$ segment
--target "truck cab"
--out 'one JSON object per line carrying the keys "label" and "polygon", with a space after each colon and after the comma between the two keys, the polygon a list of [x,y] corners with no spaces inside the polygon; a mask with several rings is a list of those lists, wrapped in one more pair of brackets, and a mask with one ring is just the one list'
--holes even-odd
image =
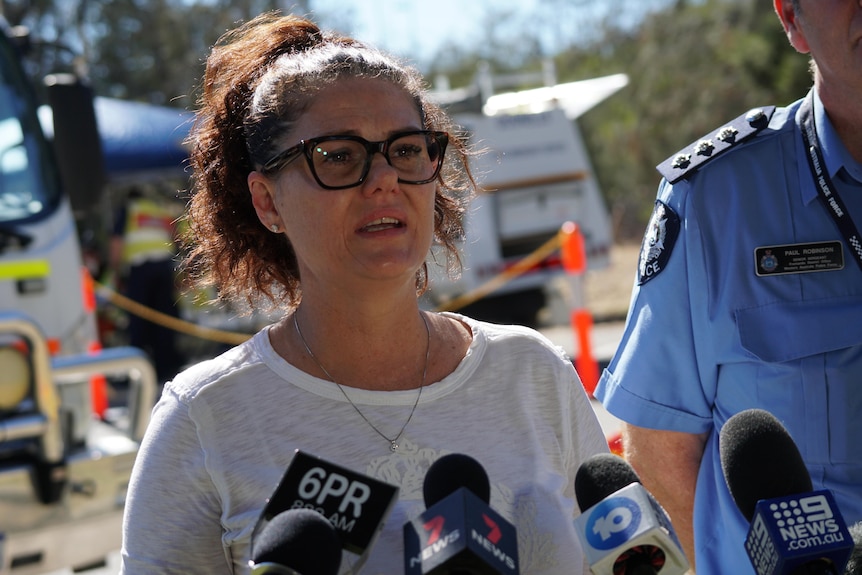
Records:
{"label": "truck cab", "polygon": [[[0,574],[30,575],[68,568],[79,569],[103,563],[106,555],[120,548],[123,507],[130,474],[157,392],[155,370],[142,351],[132,348],[101,350],[97,337],[93,285],[83,264],[74,211],[92,205],[103,189],[104,169],[91,91],[78,77],[63,75],[47,78],[46,91],[53,116],[51,139],[43,132],[35,90],[22,69],[22,37],[0,21]],[[107,409],[94,395],[106,375],[129,381],[128,393]]]}
{"label": "truck cab", "polygon": [[48,342],[52,354],[59,355],[91,351],[98,341],[90,288],[86,280],[71,198],[87,200],[99,192],[102,185],[102,169],[97,129],[93,120],[92,106],[86,107],[87,88],[66,77],[53,77],[47,89],[58,106],[56,150],[42,132],[37,112],[36,94],[21,66],[22,53],[7,27],[2,26],[4,33],[0,35],[0,309],[22,312],[36,319]]}

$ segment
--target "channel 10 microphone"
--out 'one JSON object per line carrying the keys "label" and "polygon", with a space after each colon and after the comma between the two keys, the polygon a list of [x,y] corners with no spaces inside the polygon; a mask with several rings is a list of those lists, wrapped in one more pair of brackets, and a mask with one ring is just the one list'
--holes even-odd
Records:
{"label": "channel 10 microphone", "polygon": [[811,479],[796,445],[783,425],[770,413],[761,409],[749,409],[731,416],[720,430],[719,445],[722,470],[730,493],[740,511],[750,524],[744,544],[748,556],[758,575],[842,574],[853,549],[852,538],[830,491],[826,490],[813,491]]}
{"label": "channel 10 microphone", "polygon": [[291,509],[280,513],[270,520],[253,541],[252,557],[249,563],[252,575],[337,575],[341,562],[342,547],[340,538],[333,525],[319,512],[308,509]]}
{"label": "channel 10 microphone", "polygon": [[268,500],[252,534],[252,549],[256,545],[255,541],[275,518],[286,511],[303,509],[313,511],[324,517],[334,528],[340,539],[342,549],[360,555],[354,566],[355,570],[364,563],[398,497],[399,488],[301,451],[297,450],[274,492]]}
{"label": "channel 10 microphone", "polygon": [[423,496],[427,511],[404,525],[405,575],[515,575],[519,574],[516,528],[490,507],[490,482],[484,469],[475,459],[463,454],[450,454],[440,458],[430,466],[423,484]]}
{"label": "channel 10 microphone", "polygon": [[579,507],[583,510],[573,523],[593,575],[682,575],[688,570],[689,564],[666,512],[643,486],[633,468],[622,457],[608,453],[592,455],[580,465],[575,478],[575,492]]}

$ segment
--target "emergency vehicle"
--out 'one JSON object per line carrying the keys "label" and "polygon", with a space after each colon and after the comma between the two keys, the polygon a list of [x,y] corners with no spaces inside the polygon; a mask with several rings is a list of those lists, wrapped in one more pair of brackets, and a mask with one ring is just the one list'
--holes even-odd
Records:
{"label": "emergency vehicle", "polygon": [[[461,309],[470,315],[493,321],[510,321],[535,325],[539,311],[545,306],[554,279],[565,273],[558,250],[552,250],[524,272],[507,277],[507,272],[553,240],[567,221],[576,222],[584,237],[589,270],[608,266],[613,239],[611,222],[576,121],[582,114],[626,85],[628,81],[626,74],[617,75],[488,96],[467,91],[459,102],[451,92],[436,92],[437,101],[450,110],[457,124],[466,130],[472,147],[479,153],[470,163],[483,191],[472,201],[465,219],[465,237],[460,246],[463,271],[457,280],[450,279],[442,266],[429,268],[430,288],[427,298],[433,306],[446,309],[459,299],[469,302]],[[490,284],[496,287],[476,301],[469,296]],[[479,111],[463,111],[472,98]]]}
{"label": "emergency vehicle", "polygon": [[[92,282],[83,264],[74,210],[83,210],[99,199],[105,180],[104,160],[91,90],[71,74],[45,79],[51,116],[49,139],[43,130],[36,94],[22,68],[22,51],[27,38],[0,21],[0,269],[0,574],[28,575],[66,568],[80,568],[101,563],[107,554],[120,548],[122,514],[130,472],[156,396],[155,372],[142,351],[130,348],[100,350],[94,317],[95,303]],[[128,395],[108,409],[103,377],[118,376],[129,381]]]}

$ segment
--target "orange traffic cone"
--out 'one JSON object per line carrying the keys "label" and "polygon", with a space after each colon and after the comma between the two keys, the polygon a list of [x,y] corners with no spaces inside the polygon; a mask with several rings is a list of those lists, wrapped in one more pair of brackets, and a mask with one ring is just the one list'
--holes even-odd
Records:
{"label": "orange traffic cone", "polygon": [[564,268],[572,280],[571,301],[571,322],[579,352],[575,362],[576,370],[588,395],[592,398],[599,379],[599,372],[598,363],[592,352],[590,336],[593,322],[590,312],[584,307],[582,289],[580,281],[581,277],[586,270],[587,265],[585,243],[583,236],[578,226],[573,222],[565,222],[561,229],[561,257]]}

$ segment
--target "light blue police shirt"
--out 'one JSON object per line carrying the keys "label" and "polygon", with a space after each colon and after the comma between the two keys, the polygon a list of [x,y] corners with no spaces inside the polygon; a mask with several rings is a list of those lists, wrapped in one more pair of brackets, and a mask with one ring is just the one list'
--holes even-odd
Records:
{"label": "light blue police shirt", "polygon": [[[663,179],[656,198],[668,208],[653,216],[643,249],[640,273],[649,278],[634,287],[627,323],[619,349],[597,386],[596,396],[612,414],[637,426],[691,433],[709,432],[696,489],[694,519],[697,573],[701,575],[754,574],[743,544],[749,526],[729,494],[720,465],[718,438],[721,427],[731,415],[750,408],[765,408],[783,423],[800,449],[816,489],[832,489],[847,525],[862,520],[862,272],[817,196],[795,119],[801,100],[786,108],[778,108],[765,130],[704,164],[692,175],[672,185]],[[851,158],[827,118],[817,97],[813,112],[828,170],[858,228],[862,226],[862,166]],[[840,241],[844,268],[804,273],[762,274],[770,263],[767,248]]]}

